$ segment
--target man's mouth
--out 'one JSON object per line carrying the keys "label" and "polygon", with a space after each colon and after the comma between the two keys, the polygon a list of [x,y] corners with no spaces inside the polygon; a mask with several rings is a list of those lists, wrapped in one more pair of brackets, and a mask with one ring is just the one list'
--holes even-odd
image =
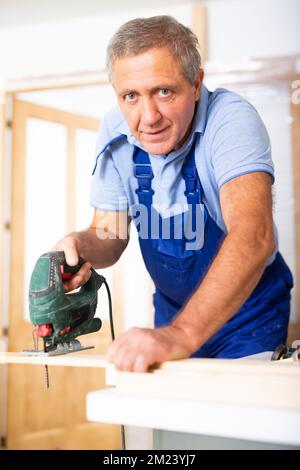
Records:
{"label": "man's mouth", "polygon": [[151,139],[149,140],[154,140],[161,137],[169,128],[169,126],[167,126],[167,127],[160,130],[152,131],[141,131],[141,133],[145,138],[146,136],[146,140]]}

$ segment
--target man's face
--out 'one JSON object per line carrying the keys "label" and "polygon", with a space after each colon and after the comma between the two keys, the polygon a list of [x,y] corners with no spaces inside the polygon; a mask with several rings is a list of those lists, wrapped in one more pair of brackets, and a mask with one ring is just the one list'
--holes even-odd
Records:
{"label": "man's face", "polygon": [[140,141],[146,152],[157,155],[166,154],[180,147],[189,135],[195,107],[195,102],[199,99],[203,73],[201,69],[194,85],[191,85],[183,75],[180,67],[167,48],[154,48],[135,56],[127,57],[116,60],[113,73],[115,90],[117,95],[119,105],[135,138]]}

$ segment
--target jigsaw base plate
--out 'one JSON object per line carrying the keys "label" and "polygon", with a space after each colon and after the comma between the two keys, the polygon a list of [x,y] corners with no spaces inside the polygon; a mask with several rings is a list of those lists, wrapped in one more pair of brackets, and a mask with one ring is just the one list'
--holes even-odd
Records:
{"label": "jigsaw base plate", "polygon": [[78,342],[80,344],[74,343],[76,344],[70,343],[63,343],[58,345],[56,349],[50,350],[46,352],[43,350],[34,350],[36,349],[29,350],[25,350],[21,351],[22,356],[23,355],[30,356],[38,356],[42,357],[55,356],[76,352],[84,350],[94,349],[94,346],[83,346]]}

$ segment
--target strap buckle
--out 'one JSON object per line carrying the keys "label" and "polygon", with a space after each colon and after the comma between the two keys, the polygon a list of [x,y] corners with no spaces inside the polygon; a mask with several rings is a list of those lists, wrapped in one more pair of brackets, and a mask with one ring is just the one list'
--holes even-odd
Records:
{"label": "strap buckle", "polygon": [[140,188],[135,189],[135,193],[138,195],[144,196],[144,195],[146,196],[151,195],[151,197],[154,193],[154,190],[152,188],[148,189],[144,189],[139,187]]}
{"label": "strap buckle", "polygon": [[142,164],[136,163],[134,167],[134,176],[137,178],[144,178],[153,179],[154,176],[151,164]]}
{"label": "strap buckle", "polygon": [[182,176],[184,180],[196,180],[197,175],[196,166],[194,165],[195,166],[184,165],[182,169]]}

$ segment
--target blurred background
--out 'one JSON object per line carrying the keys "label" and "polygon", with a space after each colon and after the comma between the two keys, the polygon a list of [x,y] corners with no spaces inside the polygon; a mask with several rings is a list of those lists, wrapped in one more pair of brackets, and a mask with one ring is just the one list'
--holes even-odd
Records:
{"label": "blurred background", "polygon": [[[17,351],[32,347],[32,326],[29,321],[27,304],[28,282],[35,260],[67,232],[86,228],[91,220],[93,211],[89,204],[89,189],[97,132],[104,114],[117,103],[113,91],[108,83],[105,68],[105,51],[109,39],[119,26],[129,19],[164,14],[172,15],[195,32],[200,42],[206,85],[211,90],[221,86],[236,91],[244,96],[259,110],[270,135],[276,172],[274,213],[279,233],[280,249],[294,274],[295,286],[293,293],[289,342],[300,337],[300,30],[299,26],[300,4],[299,0],[208,0],[204,1],[152,0],[148,3],[134,0],[0,0],[0,182],[0,247],[0,350]],[[116,426],[88,423],[85,418],[85,398],[87,391],[104,387],[104,377],[101,371],[61,368],[50,369],[50,391],[45,390],[43,368],[15,365],[0,367],[0,446],[12,449],[112,449],[120,447],[120,428]],[[134,229],[132,239],[122,258],[113,268],[102,271],[111,285],[117,334],[132,326],[152,326],[152,286],[142,262]],[[98,313],[104,324],[102,331],[85,338],[85,344],[96,344],[96,352],[104,355],[110,343],[106,294],[100,291]],[[151,436],[147,430],[128,429],[129,448],[151,448]]]}

